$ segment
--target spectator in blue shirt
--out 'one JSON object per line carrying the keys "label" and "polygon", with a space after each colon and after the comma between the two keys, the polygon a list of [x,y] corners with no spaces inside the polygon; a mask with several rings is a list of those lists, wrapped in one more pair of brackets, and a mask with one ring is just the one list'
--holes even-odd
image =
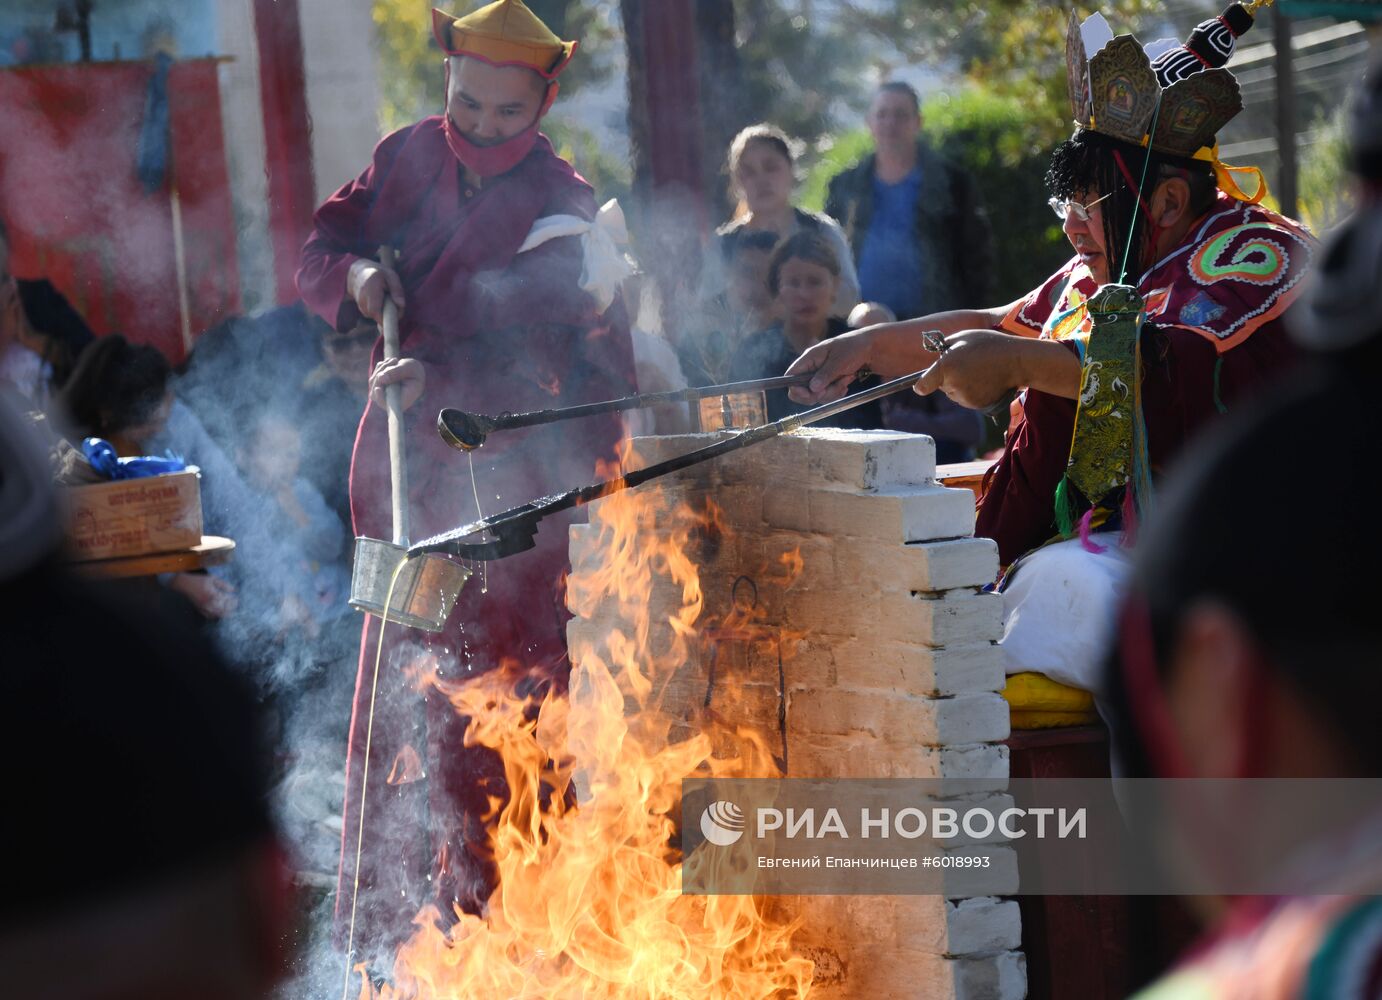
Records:
{"label": "spectator in blue shirt", "polygon": [[[830,180],[825,212],[841,223],[855,258],[863,302],[883,306],[900,320],[960,308],[967,302],[987,301],[993,258],[992,235],[987,216],[969,175],[940,156],[921,138],[922,118],[917,92],[903,81],[888,81],[875,93],[866,119],[875,151]],[[884,423],[890,429],[931,434],[944,461],[956,462],[973,457],[979,418],[967,419],[948,413],[949,420],[939,420],[922,397],[902,393],[885,410]],[[961,423],[966,433],[957,436],[949,421]]]}
{"label": "spectator in blue shirt", "polygon": [[867,119],[875,151],[830,180],[825,214],[839,221],[852,248],[860,279],[862,301],[883,303],[901,319],[962,307],[965,302],[986,301],[992,264],[992,236],[987,216],[968,175],[938,155],[920,136],[922,121],[917,92],[903,81],[885,82],[874,96]]}

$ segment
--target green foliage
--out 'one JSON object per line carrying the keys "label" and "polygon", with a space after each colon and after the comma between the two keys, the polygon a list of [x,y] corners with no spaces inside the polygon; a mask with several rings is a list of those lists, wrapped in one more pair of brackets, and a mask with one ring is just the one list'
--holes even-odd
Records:
{"label": "green foliage", "polygon": [[[974,176],[996,230],[995,300],[1011,301],[1040,283],[1069,256],[1068,246],[1047,204],[1044,176],[1051,149],[1071,132],[1064,54],[1067,9],[1039,0],[899,0],[889,5],[838,0],[854,37],[854,51],[869,51],[873,68],[884,77],[906,64],[956,65],[969,84],[954,91],[924,95],[924,133],[929,141]],[[803,158],[802,203],[817,210],[823,206],[828,179],[863,156],[871,145],[863,127],[824,137]],[[1117,32],[1139,28],[1138,19],[1160,7],[1158,0],[1108,0],[1098,5]],[[862,98],[852,104],[862,116]]]}
{"label": "green foliage", "polygon": [[630,168],[627,162],[611,154],[601,146],[593,134],[576,126],[549,117],[542,130],[551,140],[558,155],[570,162],[593,187],[600,203],[616,197],[624,207],[632,204]]}
{"label": "green foliage", "polygon": [[439,112],[442,106],[442,57],[430,34],[430,5],[413,0],[375,0],[372,12],[376,33],[381,97],[379,116],[382,130],[391,132],[428,114]]}
{"label": "green foliage", "polygon": [[1053,130],[1048,122],[1034,118],[1030,103],[1019,97],[972,88],[952,94],[938,93],[924,103],[923,112],[926,135],[933,144],[972,176],[984,201],[995,230],[995,271],[992,282],[996,302],[1009,302],[1037,286],[1070,256],[1070,249],[1050,208],[1044,179],[1051,148],[1066,135],[1063,126]]}
{"label": "green foliage", "polygon": [[799,204],[811,210],[823,211],[830,179],[852,165],[872,151],[872,140],[867,130],[861,127],[834,136],[823,149],[803,158],[804,176],[798,190]]}
{"label": "green foliage", "polygon": [[[1065,79],[1065,34],[1069,7],[1044,0],[900,0],[888,5],[849,0],[839,0],[856,32],[870,35],[896,50],[895,65],[956,63],[967,77],[995,95],[1020,98],[1034,127],[1048,129],[1055,142],[1070,118]],[[1097,8],[1105,15],[1116,33],[1138,29],[1138,19],[1161,8],[1160,0],[1104,0],[1096,5],[1088,3],[1075,5],[1082,16]]]}
{"label": "green foliage", "polygon": [[868,92],[860,70],[866,63],[866,52],[860,36],[802,12],[803,5],[779,0],[735,0],[735,28],[741,74],[734,100],[746,123],[768,120],[810,147],[835,126],[834,112],[840,102],[859,102]]}
{"label": "green foliage", "polygon": [[1317,120],[1312,130],[1316,140],[1305,149],[1299,163],[1298,184],[1298,216],[1318,233],[1338,225],[1354,208],[1353,183],[1348,170],[1348,147],[1345,122],[1347,112],[1341,107],[1333,113]]}

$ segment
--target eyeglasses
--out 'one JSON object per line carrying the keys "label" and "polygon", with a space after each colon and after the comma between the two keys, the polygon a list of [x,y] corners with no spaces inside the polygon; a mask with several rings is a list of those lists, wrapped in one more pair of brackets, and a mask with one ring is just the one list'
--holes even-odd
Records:
{"label": "eyeglasses", "polygon": [[1090,218],[1089,210],[1110,196],[1114,192],[1111,192],[1087,204],[1082,204],[1069,200],[1060,199],[1053,197],[1048,200],[1049,205],[1059,219],[1063,221],[1072,216],[1078,221],[1085,222]]}

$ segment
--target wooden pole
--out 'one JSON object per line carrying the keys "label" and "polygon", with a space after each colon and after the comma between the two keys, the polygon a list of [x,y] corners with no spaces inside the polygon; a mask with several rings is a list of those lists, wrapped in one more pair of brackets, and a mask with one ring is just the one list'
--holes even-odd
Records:
{"label": "wooden pole", "polygon": [[[385,387],[391,479],[393,543],[403,546],[409,544],[410,527],[408,474],[401,384],[394,383]],[[401,344],[398,308],[392,297],[386,294],[383,309],[382,333],[385,359],[394,359],[401,356]],[[380,247],[380,263],[391,270],[396,268],[395,254],[391,246]]]}
{"label": "wooden pole", "polygon": [[657,287],[661,303],[660,328],[676,345],[698,281],[701,241],[708,227],[705,199],[704,146],[694,0],[620,0],[628,55],[629,117],[634,163],[634,194],[639,255]]}
{"label": "wooden pole", "polygon": [[1282,214],[1295,217],[1298,207],[1298,165],[1296,151],[1297,127],[1297,115],[1292,44],[1292,30],[1290,20],[1278,6],[1272,10],[1276,73],[1276,127],[1279,162],[1276,192]]}
{"label": "wooden pole", "polygon": [[311,230],[315,204],[310,119],[307,107],[305,73],[298,0],[253,0],[254,23],[259,59],[260,93],[265,137],[271,236],[273,247],[276,302],[283,305],[298,298],[294,278],[300,260],[301,248]]}

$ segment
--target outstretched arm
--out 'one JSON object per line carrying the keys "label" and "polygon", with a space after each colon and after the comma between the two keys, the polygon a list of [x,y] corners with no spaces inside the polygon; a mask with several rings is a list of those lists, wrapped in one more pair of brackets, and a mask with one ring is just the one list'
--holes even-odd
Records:
{"label": "outstretched arm", "polygon": [[1081,368],[1079,357],[1068,342],[1027,338],[991,330],[968,330],[947,338],[947,350],[922,374],[913,391],[925,395],[938,390],[960,405],[978,409],[989,408],[1011,388],[1025,387],[1072,400],[1079,395]]}
{"label": "outstretched arm", "polygon": [[789,394],[800,403],[817,404],[842,397],[860,369],[866,368],[887,380],[927,368],[938,356],[924,347],[921,334],[935,329],[946,335],[982,328],[996,328],[1011,306],[974,310],[959,310],[935,314],[903,322],[868,327],[824,341],[808,350],[791,365],[787,374],[815,373],[809,385],[792,389]]}

